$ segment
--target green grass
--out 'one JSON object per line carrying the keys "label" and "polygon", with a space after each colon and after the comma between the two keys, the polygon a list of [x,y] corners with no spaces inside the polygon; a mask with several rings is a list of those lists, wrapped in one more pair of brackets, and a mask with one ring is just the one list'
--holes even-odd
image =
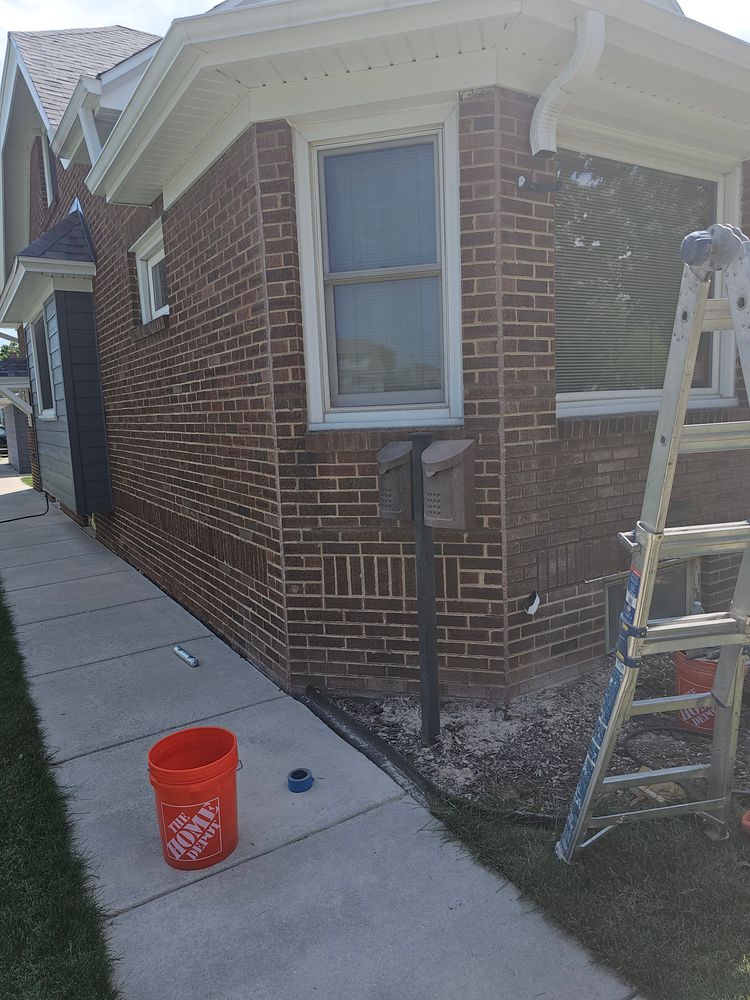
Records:
{"label": "green grass", "polygon": [[22,481],[26,486],[31,487],[33,486],[33,480],[31,475],[25,475],[20,477]]}
{"label": "green grass", "polygon": [[556,831],[517,825],[507,819],[507,806],[497,802],[494,815],[462,801],[448,799],[434,803],[433,812],[446,824],[450,836],[463,842],[482,864],[512,881],[611,968],[653,1000],[747,1000],[750,996],[750,841],[738,833],[720,844],[709,841],[694,818],[633,823],[610,833],[584,853],[582,862],[569,867],[553,858]]}
{"label": "green grass", "polygon": [[52,776],[35,709],[30,698],[11,618],[0,592],[0,817],[0,996],[5,1000],[114,1000],[113,967],[104,942],[104,919],[93,899],[84,862],[72,849],[70,829],[62,796]]}

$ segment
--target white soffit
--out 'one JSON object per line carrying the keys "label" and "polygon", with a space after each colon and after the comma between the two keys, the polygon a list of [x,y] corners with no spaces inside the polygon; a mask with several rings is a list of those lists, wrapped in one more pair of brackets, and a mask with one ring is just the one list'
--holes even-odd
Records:
{"label": "white soffit", "polygon": [[[598,69],[562,116],[585,117],[613,116],[624,130],[644,135],[669,133],[670,141],[727,165],[750,156],[750,46],[641,0],[597,0],[588,4],[581,0],[432,0],[368,12],[362,0],[303,2],[254,5],[175,22],[86,180],[92,191],[118,203],[149,204],[163,192],[168,205],[253,121],[318,114],[335,116],[343,110],[387,101],[455,97],[458,91],[495,84],[539,95],[568,61],[575,46],[575,17],[593,7],[607,13],[607,43]],[[306,10],[312,20],[294,23]],[[349,10],[337,18],[334,7]],[[349,16],[358,3],[362,13]]]}

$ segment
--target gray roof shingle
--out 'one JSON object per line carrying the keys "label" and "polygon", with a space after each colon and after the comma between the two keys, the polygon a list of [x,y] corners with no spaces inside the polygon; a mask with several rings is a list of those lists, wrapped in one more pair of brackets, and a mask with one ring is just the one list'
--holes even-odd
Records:
{"label": "gray roof shingle", "polygon": [[160,36],[117,25],[107,27],[10,33],[20,52],[51,125],[57,127],[81,76],[97,76],[138,52],[160,40]]}
{"label": "gray roof shingle", "polygon": [[0,361],[0,380],[4,377],[15,378],[28,376],[28,363],[27,358],[16,355]]}
{"label": "gray roof shingle", "polygon": [[94,254],[81,213],[75,210],[25,248],[19,252],[18,257],[29,257],[95,263]]}

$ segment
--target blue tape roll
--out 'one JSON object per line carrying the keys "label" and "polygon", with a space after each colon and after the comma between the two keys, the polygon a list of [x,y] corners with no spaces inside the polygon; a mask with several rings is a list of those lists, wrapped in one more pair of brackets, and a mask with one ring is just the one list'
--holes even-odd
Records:
{"label": "blue tape roll", "polygon": [[309,790],[312,786],[314,779],[312,774],[309,769],[303,768],[298,768],[293,770],[289,773],[287,778],[288,788],[290,792],[299,793]]}

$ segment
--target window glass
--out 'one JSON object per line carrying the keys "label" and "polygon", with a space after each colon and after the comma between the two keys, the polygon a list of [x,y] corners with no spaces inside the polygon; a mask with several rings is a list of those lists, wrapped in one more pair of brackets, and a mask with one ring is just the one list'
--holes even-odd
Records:
{"label": "window glass", "polygon": [[[688,614],[692,608],[688,606],[691,601],[688,589],[688,580],[692,578],[692,563],[684,563],[663,564],[658,569],[650,612],[650,620],[679,617]],[[627,584],[627,577],[609,584],[606,591],[607,611],[607,646],[609,650],[614,649],[618,635],[620,614],[623,610]]]}
{"label": "window glass", "polygon": [[[559,153],[561,189],[556,197],[555,230],[556,381],[558,393],[661,389],[683,267],[678,250],[685,234],[716,222],[717,187],[716,183],[564,150]],[[694,387],[711,385],[711,335],[703,336]]]}
{"label": "window glass", "polygon": [[34,360],[39,396],[39,406],[42,411],[54,409],[54,405],[45,322],[41,315],[35,322],[32,329],[33,337]]}
{"label": "window glass", "polygon": [[153,314],[157,313],[168,305],[166,271],[166,261],[163,256],[159,261],[151,266],[151,281],[153,293]]}
{"label": "window glass", "polygon": [[417,144],[399,145],[337,153],[325,156],[325,193],[327,217],[328,272],[341,272],[438,263],[436,178],[435,173],[435,142],[428,140]]}
{"label": "window glass", "polygon": [[339,285],[334,288],[335,340],[339,392],[343,394],[437,390],[437,398],[441,398],[442,381],[441,300],[440,278],[436,277]]}
{"label": "window glass", "polygon": [[334,405],[375,405],[384,403],[435,402],[444,401],[443,289],[438,215],[440,199],[437,175],[437,138],[431,137],[321,152],[320,163],[326,323],[328,335],[331,396]]}

